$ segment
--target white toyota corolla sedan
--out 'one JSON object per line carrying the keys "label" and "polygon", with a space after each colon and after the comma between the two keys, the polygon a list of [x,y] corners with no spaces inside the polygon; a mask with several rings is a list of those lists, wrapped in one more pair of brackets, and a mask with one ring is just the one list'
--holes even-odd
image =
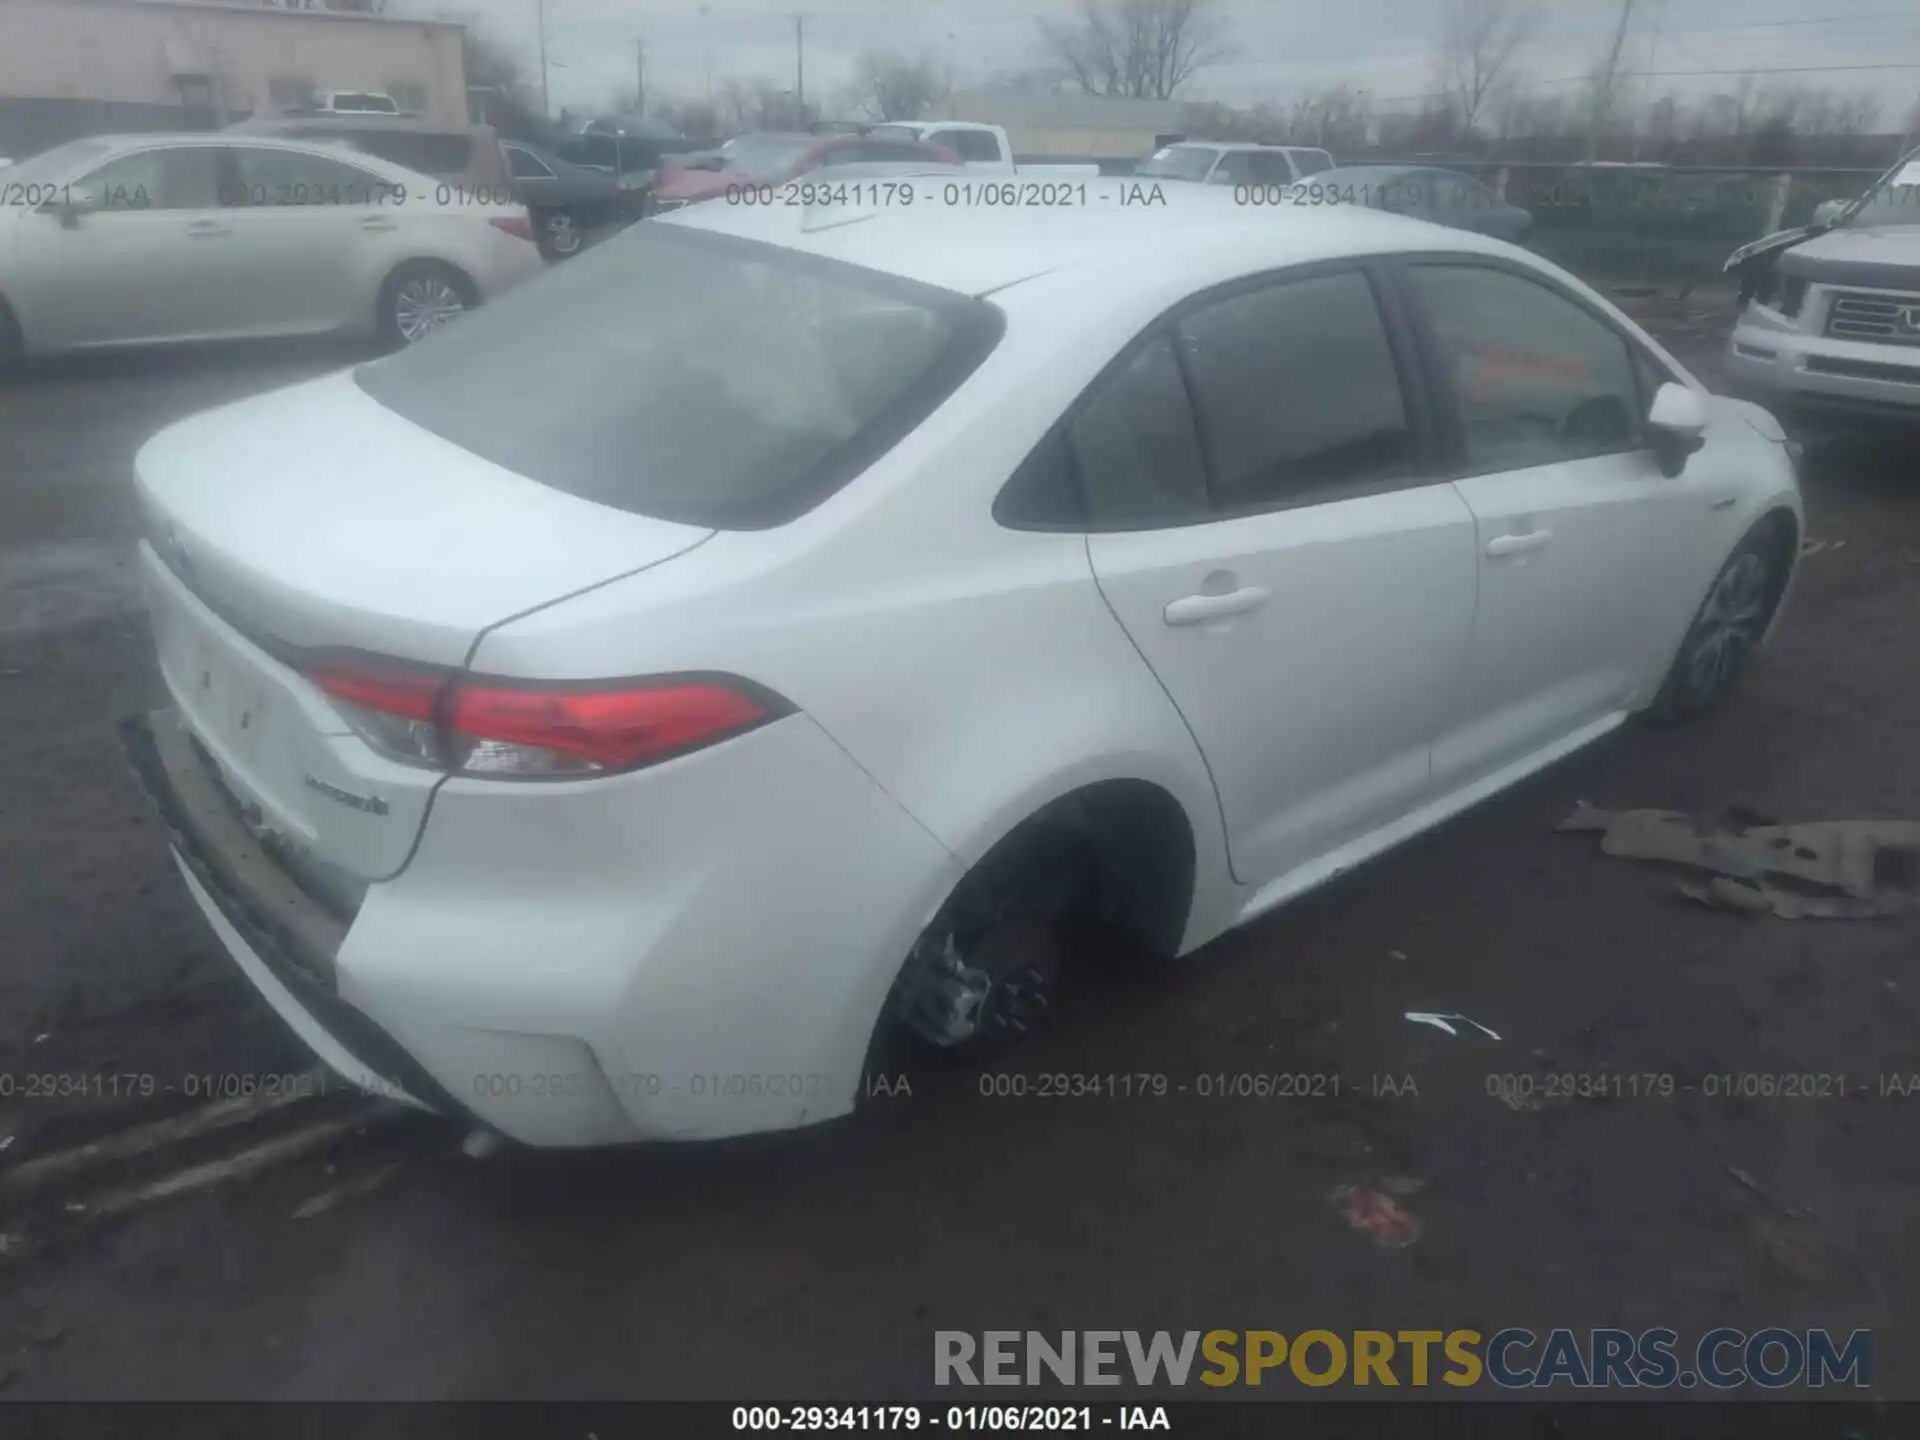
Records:
{"label": "white toyota corolla sedan", "polygon": [[306,335],[377,336],[394,347],[412,342],[544,267],[526,211],[504,185],[495,190],[447,184],[359,152],[313,142],[221,133],[102,136],[71,141],[5,170],[0,186],[0,358],[110,347]]}
{"label": "white toyota corolla sedan", "polygon": [[1712,396],[1645,332],[1568,274],[1502,242],[1363,210],[1263,212],[1210,203],[1157,209],[971,212],[928,204],[890,209],[707,207],[637,228],[401,354],[178,422],[137,456],[148,537],[139,549],[171,709],[128,722],[123,735],[192,894],[248,979],[325,1061],[349,1077],[540,1146],[722,1136],[823,1122],[853,1107],[876,1027],[896,1024],[936,1048],[996,1052],[1045,1016],[1068,923],[1093,920],[1173,958],[1535,772],[1641,712],[1684,718],[1719,701],[1770,628],[1794,568],[1803,521],[1792,448],[1765,410]]}

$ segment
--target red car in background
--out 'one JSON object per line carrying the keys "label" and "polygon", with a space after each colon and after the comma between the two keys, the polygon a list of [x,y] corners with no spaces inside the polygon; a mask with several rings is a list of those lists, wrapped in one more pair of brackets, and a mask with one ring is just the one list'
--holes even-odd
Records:
{"label": "red car in background", "polygon": [[664,159],[654,188],[651,213],[664,213],[695,202],[725,195],[731,186],[778,186],[824,167],[873,162],[916,161],[939,165],[957,165],[958,157],[944,147],[912,141],[867,138],[862,136],[793,133],[753,133],[735,137],[719,149],[708,163],[695,166]]}

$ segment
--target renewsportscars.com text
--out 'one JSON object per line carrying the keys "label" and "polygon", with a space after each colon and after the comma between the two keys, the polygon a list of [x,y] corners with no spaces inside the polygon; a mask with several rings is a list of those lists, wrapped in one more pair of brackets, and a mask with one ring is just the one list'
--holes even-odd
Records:
{"label": "renewsportscars.com text", "polygon": [[935,1332],[935,1384],[942,1386],[1116,1385],[1242,1387],[1276,1385],[1542,1389],[1711,1389],[1872,1386],[1871,1333],[1857,1329],[1840,1338],[1823,1329],[1713,1329],[1688,1343],[1673,1329],[1554,1329],[1541,1334],[1514,1326],[1485,1335],[1475,1330],[1237,1331]]}

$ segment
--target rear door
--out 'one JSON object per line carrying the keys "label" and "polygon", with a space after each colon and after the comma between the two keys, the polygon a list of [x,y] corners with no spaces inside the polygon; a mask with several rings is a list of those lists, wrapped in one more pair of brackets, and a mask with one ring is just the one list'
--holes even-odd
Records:
{"label": "rear door", "polygon": [[1259,885],[1296,871],[1403,814],[1429,797],[1429,744],[1463,656],[1473,616],[1475,569],[1473,517],[1454,488],[1432,475],[1424,411],[1407,342],[1390,338],[1369,272],[1357,265],[1275,276],[1202,298],[1147,335],[1068,421],[1067,434],[1093,529],[1088,548],[1101,591],[1197,737],[1217,787],[1237,879]]}
{"label": "rear door", "polygon": [[1433,358],[1450,443],[1457,449],[1456,486],[1473,512],[1479,547],[1479,601],[1468,660],[1435,751],[1435,782],[1449,789],[1515,763],[1621,712],[1645,680],[1649,659],[1673,629],[1673,615],[1689,608],[1713,513],[1717,466],[1691,464],[1679,478],[1663,475],[1647,443],[1644,419],[1661,365],[1604,316],[1532,269],[1476,256],[1408,262],[1402,273]]}
{"label": "rear door", "polygon": [[373,297],[364,278],[375,270],[374,257],[391,243],[411,200],[379,176],[340,159],[263,146],[234,145],[229,151],[230,179],[224,188],[233,235],[228,283],[245,316],[249,333],[260,335],[315,333],[372,323]]}

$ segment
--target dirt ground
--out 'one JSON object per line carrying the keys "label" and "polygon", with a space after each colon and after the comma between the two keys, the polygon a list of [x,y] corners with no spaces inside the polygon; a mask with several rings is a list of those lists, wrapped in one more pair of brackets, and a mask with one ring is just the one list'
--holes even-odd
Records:
{"label": "dirt ground", "polygon": [[[873,1099],[855,1119],[804,1135],[707,1147],[472,1159],[437,1121],[382,1123],[255,1177],[110,1218],[97,1201],[0,1198],[0,1386],[7,1398],[882,1398],[926,1392],[936,1329],[1675,1327],[1872,1329],[1877,1392],[1920,1399],[1920,1151],[1912,1142],[1920,1098],[1881,1097],[1881,1077],[1920,1075],[1917,921],[1793,922],[1716,914],[1676,899],[1669,876],[1600,855],[1591,837],[1552,833],[1573,802],[1715,811],[1734,804],[1785,818],[1920,817],[1920,454],[1911,442],[1820,445],[1806,473],[1814,537],[1836,543],[1807,558],[1785,627],[1733,704],[1691,729],[1630,728],[1527,785],[1159,976],[1099,971],[1018,1072],[1161,1073],[1190,1091],[1161,1098],[987,1099],[971,1074],[910,1072],[911,1094]],[[294,1072],[310,1063],[217,950],[120,768],[111,722],[152,698],[157,682],[124,565],[135,526],[127,473],[137,443],[171,417],[342,363],[334,353],[224,353],[42,367],[0,388],[0,1042],[2,1165],[186,1107],[189,1076]],[[1675,1077],[1674,1094],[1507,1108],[1489,1093],[1489,1076],[1605,1071]],[[1349,1228],[1328,1198],[1336,1186],[1405,1180],[1420,1239],[1385,1251]],[[1278,1072],[1341,1075],[1338,1099],[1199,1098],[1193,1077]],[[1849,1099],[1709,1098],[1705,1076],[1834,1074],[1854,1081]],[[20,1079],[33,1073],[159,1076],[154,1097],[26,1100]],[[1660,316],[1679,349],[1711,375],[1714,324]],[[1503,1037],[1450,1036],[1403,1020],[1406,1010],[1464,1012]],[[241,1142],[210,1137],[165,1167],[231,1154]]]}

